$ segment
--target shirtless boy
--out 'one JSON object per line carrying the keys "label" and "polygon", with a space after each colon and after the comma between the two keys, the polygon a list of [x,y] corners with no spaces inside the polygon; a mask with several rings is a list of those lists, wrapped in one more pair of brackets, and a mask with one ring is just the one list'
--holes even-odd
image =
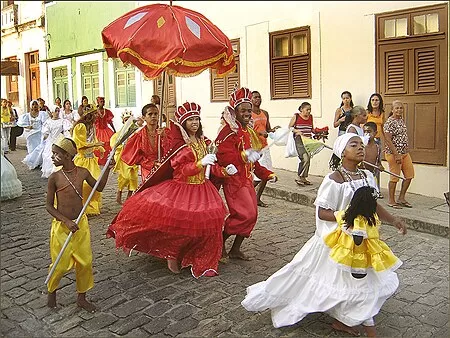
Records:
{"label": "shirtless boy", "polygon": [[[55,261],[69,233],[73,231],[73,235],[64,252],[47,285],[48,289],[48,307],[56,308],[56,290],[62,277],[74,267],[76,274],[76,287],[78,295],[77,302],[78,306],[90,312],[95,312],[95,306],[86,300],[86,292],[93,287],[94,283],[92,269],[92,253],[90,241],[90,231],[87,217],[84,213],[78,223],[75,222],[83,207],[82,190],[83,182],[86,181],[91,187],[95,187],[96,181],[87,169],[74,165],[73,158],[77,153],[75,142],[71,139],[62,137],[56,140],[52,147],[52,159],[55,166],[63,167],[49,176],[46,207],[47,211],[53,216],[50,238],[50,250],[52,262],[50,269]],[[115,165],[112,159],[96,190],[101,192],[105,188],[110,169]]]}

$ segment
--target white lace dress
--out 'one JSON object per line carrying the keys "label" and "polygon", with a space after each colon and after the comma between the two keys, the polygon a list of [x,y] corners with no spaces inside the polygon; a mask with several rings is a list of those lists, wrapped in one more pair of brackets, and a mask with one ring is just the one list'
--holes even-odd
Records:
{"label": "white lace dress", "polygon": [[44,146],[42,156],[42,177],[47,178],[55,171],[56,167],[55,167],[51,158],[52,156],[52,145],[56,139],[60,134],[65,134],[63,135],[70,138],[70,133],[69,131],[72,127],[71,123],[67,120],[59,118],[55,120],[53,119],[47,119],[44,123],[42,130],[42,135],[47,136],[44,142]]}
{"label": "white lace dress", "polygon": [[18,197],[22,195],[22,185],[21,181],[17,178],[17,173],[13,165],[5,157],[2,151],[1,156],[1,200],[13,199]]}
{"label": "white lace dress", "polygon": [[[350,202],[355,190],[367,183],[362,179],[353,181],[354,188],[349,181],[340,184],[330,179],[328,174],[324,179],[318,191],[318,195],[314,203],[316,207],[316,231],[289,263],[276,272],[265,281],[247,287],[247,295],[241,304],[249,311],[262,311],[270,308],[273,326],[277,328],[294,324],[300,321],[309,313],[324,312],[336,319],[349,326],[356,326],[362,324],[373,325],[373,318],[379,311],[384,302],[398,289],[399,281],[396,273],[391,271],[381,274],[370,269],[366,277],[361,279],[356,279],[348,272],[340,268],[329,256],[331,250],[324,242],[323,238],[338,226],[336,222],[322,221],[318,216],[319,207],[336,211],[345,209]],[[368,185],[377,188],[373,175],[365,169]]]}

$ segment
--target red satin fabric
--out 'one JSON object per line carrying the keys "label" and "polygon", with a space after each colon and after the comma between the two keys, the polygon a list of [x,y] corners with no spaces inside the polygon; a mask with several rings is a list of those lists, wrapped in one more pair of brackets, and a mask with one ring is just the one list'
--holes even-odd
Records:
{"label": "red satin fabric", "polygon": [[197,12],[178,6],[172,6],[164,4],[153,4],[137,8],[123,15],[104,28],[102,32],[102,40],[108,56],[115,58],[120,58],[123,62],[133,64],[144,73],[147,78],[156,78],[165,70],[178,76],[197,74],[208,68],[216,69],[219,75],[225,75],[235,69],[235,62],[231,43],[227,36],[216,26],[201,14]]}
{"label": "red satin fabric", "polygon": [[225,167],[229,164],[234,164],[238,171],[235,175],[218,180],[215,180],[216,187],[223,186],[223,190],[227,203],[230,214],[225,221],[224,232],[230,235],[240,235],[248,238],[256,223],[258,213],[257,206],[256,193],[253,184],[252,170],[256,173],[259,178],[268,179],[273,172],[263,167],[257,162],[253,164],[245,161],[245,157],[244,153],[246,149],[253,148],[250,137],[248,132],[239,125],[237,133],[233,132],[227,123],[221,130],[215,141],[218,147],[217,159],[217,163],[221,166]]}
{"label": "red satin fabric", "polygon": [[199,168],[195,165],[196,157],[190,147],[184,147],[171,160],[171,164],[174,170],[174,179],[166,180],[156,185],[151,186],[129,198],[108,229],[107,236],[116,238],[116,247],[122,247],[127,253],[132,249],[165,259],[175,259],[181,262],[182,267],[192,266],[192,274],[197,278],[201,276],[208,270],[218,271],[218,263],[222,253],[222,232],[226,209],[221,197],[212,183],[208,179],[199,184],[188,184],[189,177],[199,174],[205,168]]}

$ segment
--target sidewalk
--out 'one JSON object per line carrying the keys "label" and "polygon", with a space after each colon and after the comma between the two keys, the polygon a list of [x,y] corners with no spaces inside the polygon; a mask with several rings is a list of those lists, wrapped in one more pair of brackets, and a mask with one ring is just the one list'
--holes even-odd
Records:
{"label": "sidewalk", "polygon": [[[413,208],[394,209],[387,206],[387,200],[388,192],[386,188],[380,188],[384,198],[378,202],[392,214],[400,217],[406,221],[408,228],[423,232],[448,238],[449,234],[449,208],[445,201],[444,197],[440,199],[411,193],[407,193],[407,199],[413,206]],[[324,177],[310,175],[308,178],[314,185],[302,187],[298,186],[294,181],[297,175],[296,172],[275,168],[275,171],[279,179],[275,184],[268,183],[262,196],[267,195],[276,198],[309,206],[314,207],[313,203],[316,197],[318,189]]]}

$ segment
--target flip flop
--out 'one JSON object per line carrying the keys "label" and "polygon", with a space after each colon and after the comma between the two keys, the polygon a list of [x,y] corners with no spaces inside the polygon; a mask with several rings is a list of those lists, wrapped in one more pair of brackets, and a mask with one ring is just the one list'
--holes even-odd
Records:
{"label": "flip flop", "polygon": [[295,179],[295,181],[297,184],[297,185],[301,186],[305,186],[305,184],[301,181],[297,179]]}
{"label": "flip flop", "polygon": [[405,201],[406,202],[398,202],[398,204],[402,206],[407,208],[411,208],[413,207],[410,203]]}
{"label": "flip flop", "polygon": [[401,208],[403,207],[398,204],[387,204],[387,206],[395,209],[403,209]]}

